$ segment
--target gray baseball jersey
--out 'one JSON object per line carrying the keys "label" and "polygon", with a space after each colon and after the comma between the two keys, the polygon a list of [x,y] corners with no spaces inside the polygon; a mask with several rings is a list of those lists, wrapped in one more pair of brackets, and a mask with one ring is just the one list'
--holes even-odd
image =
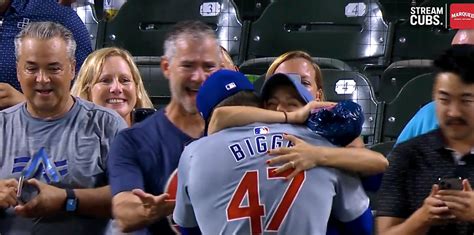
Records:
{"label": "gray baseball jersey", "polygon": [[199,227],[203,234],[258,234],[265,233],[288,234],[325,234],[330,213],[341,221],[346,222],[356,219],[367,210],[369,202],[358,177],[332,168],[318,167],[301,173],[291,180],[286,181],[280,176],[275,176],[272,172],[273,168],[265,164],[269,158],[267,150],[289,145],[288,141],[283,139],[283,133],[293,134],[314,145],[332,146],[327,140],[303,127],[284,124],[269,124],[255,123],[249,126],[230,128],[197,140],[186,147],[181,157],[178,169],[178,186],[176,204],[173,217],[177,224],[183,227]]}
{"label": "gray baseball jersey", "polygon": [[[106,158],[112,139],[119,131],[127,126],[123,119],[114,111],[101,107],[76,97],[76,102],[68,113],[59,119],[46,121],[34,118],[27,112],[25,104],[20,104],[0,112],[0,179],[14,178],[18,179],[24,170],[31,169],[34,177],[41,181],[63,188],[67,187],[74,188],[93,188],[107,185],[106,176]],[[46,218],[25,219],[15,215],[12,207],[4,211],[0,211],[0,234],[29,234],[33,231],[38,234],[45,232],[49,234],[76,234],[80,233],[97,234],[102,233],[108,220],[82,217],[63,214]],[[46,157],[33,160],[40,155]],[[33,164],[35,168],[29,168]]]}

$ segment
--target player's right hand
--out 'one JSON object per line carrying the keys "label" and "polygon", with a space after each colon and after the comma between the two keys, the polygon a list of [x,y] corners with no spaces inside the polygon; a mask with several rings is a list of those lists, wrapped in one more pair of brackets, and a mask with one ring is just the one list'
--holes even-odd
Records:
{"label": "player's right hand", "polygon": [[16,196],[16,192],[18,185],[18,183],[16,179],[3,179],[1,180],[0,181],[0,208],[3,209],[14,206],[17,204]]}
{"label": "player's right hand", "polygon": [[147,193],[140,189],[135,189],[131,192],[141,200],[142,204],[143,211],[146,218],[152,218],[157,220],[169,215],[172,214],[175,204],[175,202],[167,200],[169,198],[169,194],[165,193],[157,196]]}

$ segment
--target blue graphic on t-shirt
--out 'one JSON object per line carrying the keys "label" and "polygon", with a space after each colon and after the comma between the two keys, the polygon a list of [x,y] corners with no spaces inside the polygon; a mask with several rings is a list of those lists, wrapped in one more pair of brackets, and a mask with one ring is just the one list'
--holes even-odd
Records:
{"label": "blue graphic on t-shirt", "polygon": [[60,176],[64,176],[68,173],[67,166],[67,160],[56,161],[52,164],[44,148],[40,148],[40,150],[32,157],[24,157],[26,156],[15,157],[13,166],[12,173],[20,172],[27,179],[32,178],[43,177],[47,183],[60,181]]}

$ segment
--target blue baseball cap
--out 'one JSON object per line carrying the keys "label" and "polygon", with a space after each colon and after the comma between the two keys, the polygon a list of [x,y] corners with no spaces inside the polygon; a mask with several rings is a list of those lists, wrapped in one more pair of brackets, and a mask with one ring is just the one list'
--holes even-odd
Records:
{"label": "blue baseball cap", "polygon": [[223,69],[215,72],[209,76],[207,80],[203,83],[198,92],[196,100],[197,108],[204,120],[207,120],[215,106],[225,99],[241,91],[254,91],[254,88],[251,82],[247,79],[245,75],[239,72],[228,70]]}
{"label": "blue baseball cap", "polygon": [[315,99],[310,92],[301,84],[301,79],[300,75],[292,73],[287,74],[283,73],[276,73],[268,78],[264,83],[261,90],[261,96],[263,100],[268,100],[271,92],[276,86],[281,85],[290,85],[295,88],[301,99],[305,104]]}

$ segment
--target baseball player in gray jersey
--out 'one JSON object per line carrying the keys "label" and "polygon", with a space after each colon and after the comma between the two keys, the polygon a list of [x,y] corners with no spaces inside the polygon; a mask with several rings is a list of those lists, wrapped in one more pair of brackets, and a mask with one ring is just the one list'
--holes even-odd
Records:
{"label": "baseball player in gray jersey", "polygon": [[[300,173],[291,180],[284,180],[286,172],[276,175],[266,162],[268,160],[267,151],[281,146],[290,146],[289,142],[283,138],[284,133],[290,133],[316,145],[333,146],[328,141],[305,127],[286,124],[273,124],[255,123],[250,125],[225,129],[209,136],[201,138],[186,147],[181,157],[178,169],[178,185],[176,203],[173,218],[183,231],[194,231],[197,226],[203,234],[260,234],[265,233],[288,234],[325,234],[328,220],[331,213],[340,221],[352,223],[353,234],[371,234],[371,226],[363,226],[371,216],[368,207],[369,201],[357,176],[331,168],[316,168]],[[210,76],[200,89],[197,98],[198,108],[205,120],[209,120],[213,109],[218,106],[247,105],[259,106],[259,99],[253,94],[253,86],[241,73],[222,70]]]}

